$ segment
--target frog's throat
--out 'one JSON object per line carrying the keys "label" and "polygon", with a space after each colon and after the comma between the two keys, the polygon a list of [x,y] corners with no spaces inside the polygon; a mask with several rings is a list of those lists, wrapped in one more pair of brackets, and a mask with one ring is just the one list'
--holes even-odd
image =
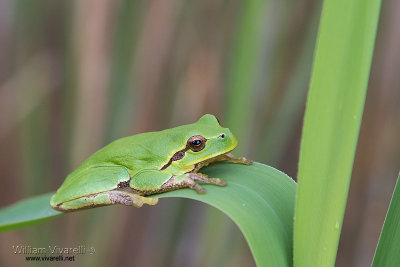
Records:
{"label": "frog's throat", "polygon": [[186,173],[197,173],[200,169],[213,163],[224,159],[225,158],[224,155],[228,154],[234,149],[232,149],[228,151],[211,158],[198,162],[193,165],[193,169]]}

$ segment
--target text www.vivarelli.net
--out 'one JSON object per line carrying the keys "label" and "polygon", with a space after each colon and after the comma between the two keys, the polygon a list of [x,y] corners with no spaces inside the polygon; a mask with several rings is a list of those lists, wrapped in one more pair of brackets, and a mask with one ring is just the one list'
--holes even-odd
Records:
{"label": "text www.vivarelli.net", "polygon": [[71,256],[65,256],[61,255],[57,256],[48,256],[44,255],[46,256],[27,256],[25,257],[26,261],[75,261],[75,255]]}

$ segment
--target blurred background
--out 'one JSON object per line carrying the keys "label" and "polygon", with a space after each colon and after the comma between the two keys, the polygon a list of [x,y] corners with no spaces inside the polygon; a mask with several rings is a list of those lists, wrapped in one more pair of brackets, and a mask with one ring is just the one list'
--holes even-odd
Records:
{"label": "blurred background", "polygon": [[[205,113],[212,113],[238,137],[239,145],[234,153],[275,167],[296,178],[302,122],[322,1],[310,0],[288,1],[232,1],[220,0],[186,1],[181,0],[149,1],[112,0],[108,1],[55,1],[3,0],[0,6],[0,206],[9,205],[23,198],[56,190],[68,174],[88,156],[114,139],[146,131],[159,130],[193,122]],[[72,247],[82,245],[95,247],[96,255],[80,255],[72,265],[81,266],[255,266],[248,247],[238,228],[220,212],[195,201],[163,198],[157,206],[138,209],[120,206],[106,207],[75,213],[27,228],[0,234],[0,266],[43,265],[25,261],[25,257],[12,253],[12,245]],[[400,75],[400,1],[388,0],[383,2],[367,98],[336,266],[369,266],[400,167]]]}

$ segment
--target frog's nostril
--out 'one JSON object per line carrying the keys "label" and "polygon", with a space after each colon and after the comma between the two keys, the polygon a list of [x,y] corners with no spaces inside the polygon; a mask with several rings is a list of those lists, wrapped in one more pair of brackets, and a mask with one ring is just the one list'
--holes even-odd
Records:
{"label": "frog's nostril", "polygon": [[225,137],[225,134],[221,134],[220,137],[223,138]]}

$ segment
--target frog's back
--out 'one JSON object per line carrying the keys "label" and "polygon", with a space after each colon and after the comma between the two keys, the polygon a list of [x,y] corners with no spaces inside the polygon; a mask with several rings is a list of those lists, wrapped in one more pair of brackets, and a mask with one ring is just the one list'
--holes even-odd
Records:
{"label": "frog's back", "polygon": [[148,169],[161,168],[165,162],[162,154],[153,146],[152,141],[159,138],[159,132],[148,132],[118,139],[105,146],[93,154],[86,160],[82,164],[76,171],[89,168],[93,166],[102,166],[117,165],[126,167],[131,174],[139,171],[143,169]]}

